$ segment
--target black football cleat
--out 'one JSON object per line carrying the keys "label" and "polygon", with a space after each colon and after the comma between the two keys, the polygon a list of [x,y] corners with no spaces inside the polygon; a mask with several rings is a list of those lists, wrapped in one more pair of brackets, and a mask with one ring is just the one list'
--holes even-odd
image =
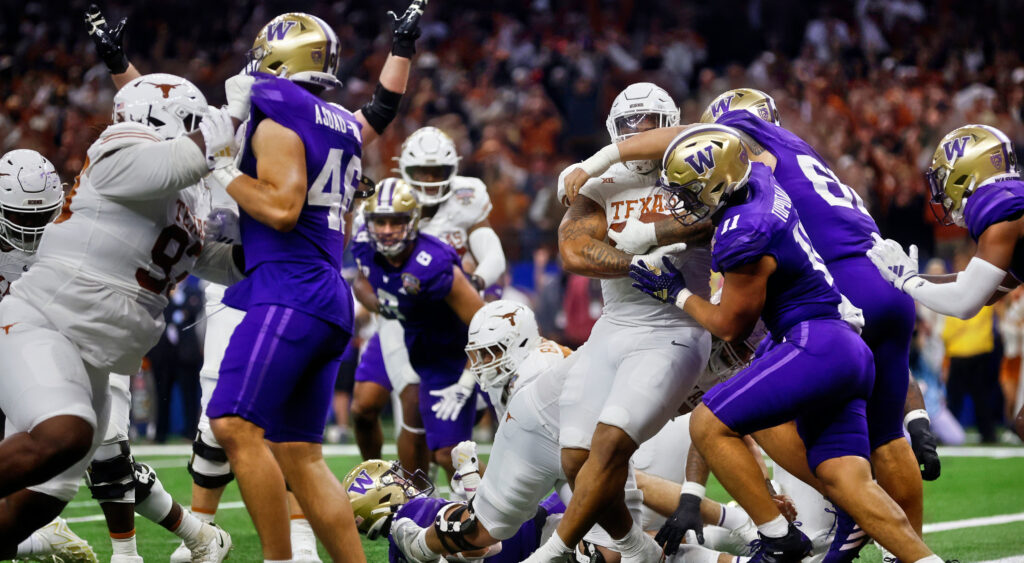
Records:
{"label": "black football cleat", "polygon": [[799,562],[811,552],[813,544],[806,536],[790,522],[786,536],[778,538],[768,538],[759,532],[760,539],[750,543],[751,554],[750,563],[782,563]]}

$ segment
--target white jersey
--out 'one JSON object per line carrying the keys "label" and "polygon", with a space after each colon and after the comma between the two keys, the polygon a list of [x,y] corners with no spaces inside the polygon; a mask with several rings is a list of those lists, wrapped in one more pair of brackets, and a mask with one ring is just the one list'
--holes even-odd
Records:
{"label": "white jersey", "polygon": [[149,128],[135,123],[122,123],[109,126],[88,150],[88,161],[69,194],[60,217],[46,229],[37,253],[38,262],[11,288],[11,294],[34,306],[69,339],[76,344],[87,364],[117,373],[135,373],[144,354],[157,342],[164,326],[162,313],[168,301],[168,292],[200,262],[200,256],[209,257],[216,253],[203,250],[205,222],[211,207],[211,195],[199,180],[207,171],[205,154],[186,136],[165,142]]}
{"label": "white jersey", "polygon": [[[509,403],[514,395],[533,381],[543,379],[546,385],[555,385],[560,390],[565,370],[555,369],[571,354],[571,350],[560,345],[553,341],[542,338],[540,345],[527,356],[520,365],[514,377],[506,386],[488,389],[487,392],[500,422],[505,415]],[[555,394],[555,404],[557,408],[557,394]],[[548,380],[557,380],[552,382]]]}
{"label": "white jersey", "polygon": [[[586,196],[604,208],[609,229],[623,225],[628,217],[635,217],[642,220],[660,219],[650,215],[671,216],[665,207],[667,192],[654,185],[654,176],[634,173],[620,163],[612,166],[601,176],[588,180],[580,190],[580,195]],[[604,304],[603,315],[620,324],[663,327],[667,325],[676,326],[699,326],[690,316],[672,304],[661,303],[632,287],[632,278],[626,277],[601,280]],[[710,295],[709,283],[711,264],[710,248],[706,246],[691,246],[681,254],[672,257],[673,261],[683,274],[687,288],[705,299]]]}
{"label": "white jersey", "polygon": [[11,250],[5,251],[0,251],[0,299],[9,294],[11,284],[22,276],[36,260],[35,254],[26,252],[12,248]]}
{"label": "white jersey", "polygon": [[460,176],[455,176],[450,184],[451,196],[439,205],[437,212],[432,217],[420,219],[420,231],[436,237],[453,247],[461,257],[468,251],[468,231],[475,225],[487,219],[493,207],[484,183],[476,178]]}

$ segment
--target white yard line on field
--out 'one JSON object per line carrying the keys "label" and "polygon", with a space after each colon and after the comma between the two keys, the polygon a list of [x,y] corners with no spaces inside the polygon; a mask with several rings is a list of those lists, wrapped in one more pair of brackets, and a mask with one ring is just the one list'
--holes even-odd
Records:
{"label": "white yard line on field", "polygon": [[946,522],[926,524],[923,527],[923,533],[929,533],[940,532],[959,529],[1003,524],[1024,521],[1024,513],[1011,514],[974,518],[962,520]]}

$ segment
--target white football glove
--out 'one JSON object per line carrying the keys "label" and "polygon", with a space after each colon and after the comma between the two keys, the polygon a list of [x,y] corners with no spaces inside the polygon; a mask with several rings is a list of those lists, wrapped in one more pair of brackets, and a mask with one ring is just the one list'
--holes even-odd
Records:
{"label": "white football glove", "polygon": [[878,269],[884,278],[896,288],[903,291],[905,284],[911,279],[918,276],[918,250],[915,244],[909,247],[909,254],[905,252],[899,243],[891,239],[883,239],[876,233],[872,233],[874,244],[872,248],[867,251],[867,256]]}
{"label": "white football glove", "polygon": [[455,474],[451,480],[451,491],[467,501],[472,499],[475,495],[481,479],[479,471],[479,459],[477,453],[477,445],[472,439],[458,443],[451,451],[452,462],[455,469]]}
{"label": "white football glove", "polygon": [[657,240],[654,223],[645,223],[634,217],[628,217],[620,233],[610,229],[608,231],[608,237],[615,242],[618,249],[631,254],[641,254],[647,251],[653,246],[657,246]]}
{"label": "white football glove", "polygon": [[228,111],[232,117],[244,122],[249,117],[250,105],[251,89],[255,79],[252,75],[248,74],[244,71],[227,79],[225,83],[225,90]]}
{"label": "white football glove", "polygon": [[847,322],[858,334],[861,334],[862,330],[865,325],[865,319],[862,310],[854,305],[848,300],[846,296],[841,294],[841,302],[838,308],[843,320]]}
{"label": "white football glove", "polygon": [[210,107],[207,113],[198,125],[204,140],[207,163],[211,170],[217,167],[219,159],[230,158],[233,162],[236,152],[235,129],[228,109]]}
{"label": "white football glove", "polygon": [[465,372],[462,378],[457,382],[443,389],[430,391],[430,395],[439,398],[430,408],[435,413],[440,420],[444,420],[453,421],[457,419],[465,404],[474,393],[474,379],[465,377]]}
{"label": "white football glove", "polygon": [[[656,273],[661,273],[662,258],[667,255],[677,254],[683,252],[687,247],[687,243],[676,243],[659,247],[646,254],[640,254],[633,256],[630,265],[644,267]],[[643,262],[644,266],[640,266],[640,262]]]}

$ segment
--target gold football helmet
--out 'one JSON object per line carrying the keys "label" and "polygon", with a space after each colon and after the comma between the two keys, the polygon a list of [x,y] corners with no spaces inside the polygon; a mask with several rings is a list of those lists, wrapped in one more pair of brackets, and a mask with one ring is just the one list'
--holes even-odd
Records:
{"label": "gold football helmet", "polygon": [[395,256],[401,253],[411,241],[415,239],[418,233],[418,224],[423,210],[416,191],[410,185],[400,178],[387,178],[376,185],[374,195],[366,200],[363,206],[363,213],[368,234],[374,242],[376,250],[386,256]]}
{"label": "gold football helmet", "polygon": [[972,124],[955,129],[942,138],[932,158],[931,164],[925,174],[931,191],[932,202],[941,205],[945,213],[941,217],[933,205],[933,210],[939,220],[945,224],[965,225],[963,214],[967,199],[977,188],[999,180],[1019,177],[1020,173],[1011,141],[1003,132],[991,126]]}
{"label": "gold football helmet", "polygon": [[328,24],[318,17],[304,13],[294,12],[280,15],[269,22],[261,29],[249,53],[250,70],[268,73],[297,82],[310,84],[328,89],[342,86],[336,75],[340,66],[339,43],[338,37]]}
{"label": "gold football helmet", "polygon": [[779,114],[774,100],[770,95],[760,90],[749,88],[739,88],[724,92],[712,101],[701,116],[700,121],[704,123],[715,123],[718,117],[728,111],[744,109],[754,114],[763,120],[780,126]]}
{"label": "gold football helmet", "polygon": [[367,460],[354,467],[343,479],[342,485],[348,493],[358,530],[372,540],[388,533],[393,515],[402,506],[412,499],[422,496],[429,496],[433,491],[433,486],[420,469],[410,475],[397,461]]}
{"label": "gold football helmet", "polygon": [[684,131],[673,140],[663,156],[661,176],[657,184],[671,194],[667,205],[678,222],[688,225],[698,222],[718,209],[723,198],[746,183],[751,167],[746,147],[741,140],[738,131],[722,125],[698,125]]}

